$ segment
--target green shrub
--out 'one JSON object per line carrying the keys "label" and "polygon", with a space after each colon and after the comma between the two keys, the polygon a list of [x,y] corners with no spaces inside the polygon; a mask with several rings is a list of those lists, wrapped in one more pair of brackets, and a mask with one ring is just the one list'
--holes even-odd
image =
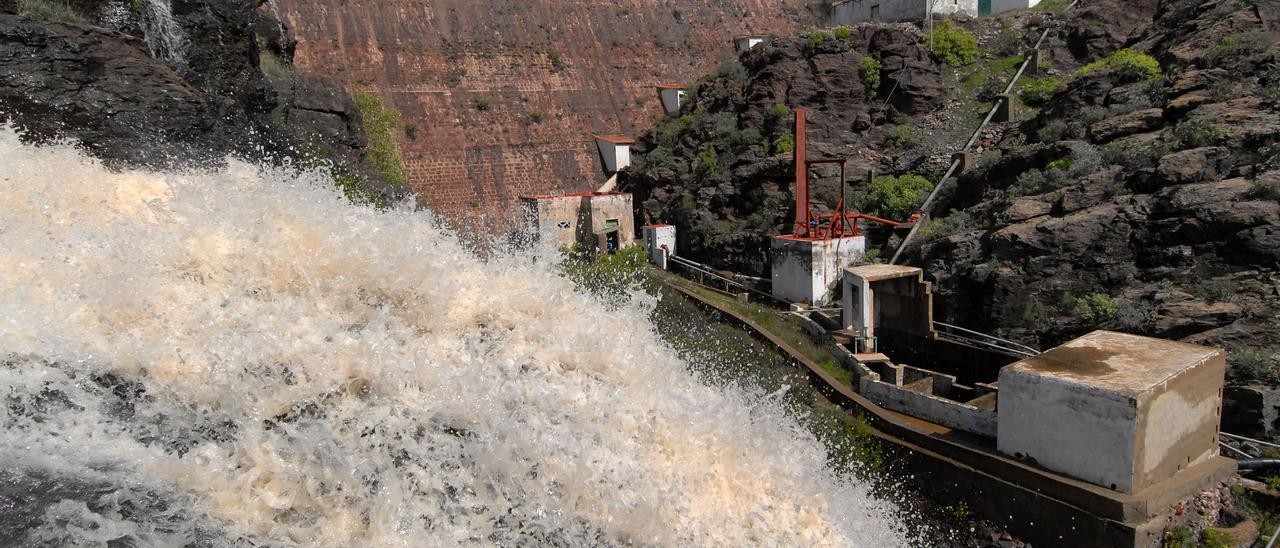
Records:
{"label": "green shrub", "polygon": [[794,152],[796,143],[794,135],[792,133],[788,132],[779,137],[774,143],[774,149],[775,153],[789,153]]}
{"label": "green shrub", "polygon": [[978,58],[978,44],[976,38],[966,30],[947,21],[937,26],[934,31],[932,37],[933,55],[940,61],[951,66],[963,66],[973,64]]}
{"label": "green shrub", "polygon": [[1264,478],[1264,482],[1270,490],[1275,491],[1280,491],[1280,475],[1270,475]]}
{"label": "green shrub", "polygon": [[871,214],[888,219],[905,219],[916,211],[925,197],[933,188],[934,184],[923,177],[911,174],[906,174],[896,177],[892,176],[876,178],[870,186],[866,202],[866,208]]}
{"label": "green shrub", "polygon": [[486,98],[478,98],[473,101],[473,107],[477,110],[483,112],[490,110],[491,106],[490,100]]}
{"label": "green shrub", "polygon": [[1239,284],[1235,281],[1224,279],[1208,279],[1200,282],[1193,288],[1193,292],[1197,297],[1214,302],[1224,302],[1232,299],[1239,290]]}
{"label": "green shrub", "polygon": [[1086,65],[1076,72],[1077,76],[1103,70],[1108,70],[1112,72],[1112,78],[1119,82],[1129,82],[1145,80],[1155,80],[1161,78],[1163,74],[1158,61],[1152,57],[1148,55],[1129,48],[1125,48],[1115,52],[1105,58]]}
{"label": "green shrub", "polygon": [[406,137],[413,141],[417,141],[418,131],[418,127],[416,123],[411,122],[406,124],[405,124],[403,129]]}
{"label": "green shrub", "polygon": [[1094,292],[1081,297],[1076,297],[1069,293],[1063,294],[1062,305],[1073,313],[1091,323],[1095,324],[1104,322],[1114,317],[1118,311],[1118,306],[1115,300],[1104,293]]}
{"label": "green shrub", "polygon": [[393,205],[386,197],[372,188],[367,180],[361,176],[343,173],[333,175],[335,186],[341,190],[348,200],[355,204],[372,206],[378,209],[384,209]]}
{"label": "green shrub", "polygon": [[850,38],[852,34],[852,32],[849,28],[841,26],[836,28],[831,32],[834,38],[842,40]]}
{"label": "green shrub", "polygon": [[1213,528],[1207,528],[1202,532],[1201,543],[1202,548],[1234,548],[1236,544],[1235,538],[1221,529]]}
{"label": "green shrub", "polygon": [[971,217],[963,211],[956,211],[943,218],[932,218],[922,226],[919,232],[921,242],[931,242],[944,239],[958,233],[969,229],[971,225]]}
{"label": "green shrub", "polygon": [[1247,32],[1227,36],[1206,51],[1202,58],[1204,66],[1217,66],[1254,53],[1264,52],[1269,45],[1269,39],[1265,33],[1257,32]]}
{"label": "green shrub", "polygon": [[904,150],[916,147],[922,143],[922,138],[909,126],[904,124],[898,125],[891,129],[885,141],[885,145],[890,148],[900,150]]}
{"label": "green shrub", "polygon": [[353,99],[360,111],[363,119],[363,125],[368,141],[364,163],[386,181],[398,185],[408,185],[408,172],[396,147],[392,133],[399,125],[400,115],[396,110],[384,106],[380,97],[375,93],[356,90],[353,94]]}
{"label": "green shrub", "polygon": [[792,112],[788,106],[782,103],[776,103],[769,113],[776,119],[774,120],[781,121],[786,120],[791,116]]}
{"label": "green shrub", "polygon": [[813,30],[807,33],[808,43],[808,47],[810,50],[814,50],[823,45],[829,37],[825,32],[818,30]]}
{"label": "green shrub", "polygon": [[558,73],[563,71],[568,67],[557,50],[550,50],[547,54],[548,61],[553,71]]}
{"label": "green shrub", "polygon": [[47,22],[70,23],[87,23],[86,18],[80,13],[66,0],[18,0],[17,7],[19,15],[33,19]]}
{"label": "green shrub", "polygon": [[1200,120],[1187,120],[1176,125],[1173,130],[1173,135],[1183,148],[1195,148],[1215,145],[1224,139],[1227,135],[1226,129],[1222,124]]}
{"label": "green shrub", "polygon": [[875,97],[879,94],[879,90],[881,85],[881,77],[882,65],[880,61],[873,57],[867,56],[863,56],[859,62],[859,74],[865,89],[865,92],[868,97]]}
{"label": "green shrub", "polygon": [[1254,200],[1280,200],[1280,185],[1268,181],[1263,179],[1257,179],[1252,182],[1251,187],[1244,197]]}
{"label": "green shrub", "polygon": [[1197,548],[1198,544],[1193,531],[1190,528],[1183,526],[1169,528],[1164,531],[1162,543],[1162,548]]}
{"label": "green shrub", "polygon": [[528,119],[532,124],[536,124],[541,123],[544,119],[545,114],[541,111],[534,111],[529,113]]}
{"label": "green shrub", "polygon": [[1062,82],[1060,78],[1052,77],[1041,79],[1031,78],[1025,80],[1018,93],[1018,97],[1024,104],[1034,107],[1040,107],[1047,104],[1061,86]]}
{"label": "green shrub", "polygon": [[1058,169],[1063,171],[1067,171],[1071,169],[1074,161],[1071,156],[1066,156],[1050,162],[1046,165],[1046,170],[1051,169]]}
{"label": "green shrub", "polygon": [[708,147],[700,151],[695,162],[695,172],[704,179],[709,180],[722,180],[723,176],[721,172],[717,153],[715,149]]}
{"label": "green shrub", "polygon": [[1268,384],[1277,384],[1280,380],[1280,367],[1277,363],[1275,357],[1257,349],[1246,346],[1237,346],[1230,349],[1228,356],[1229,366],[1228,370],[1232,379],[1240,383],[1257,382]]}

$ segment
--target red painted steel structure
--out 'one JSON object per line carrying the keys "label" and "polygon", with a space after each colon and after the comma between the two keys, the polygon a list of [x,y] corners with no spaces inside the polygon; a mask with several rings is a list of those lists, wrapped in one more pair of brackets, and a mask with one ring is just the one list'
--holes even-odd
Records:
{"label": "red painted steel structure", "polygon": [[[795,148],[793,152],[793,160],[795,167],[794,195],[795,199],[795,221],[792,235],[782,237],[790,239],[815,240],[824,240],[860,235],[857,220],[866,220],[896,227],[902,223],[860,213],[848,213],[845,209],[845,169],[847,159],[807,160],[806,118],[808,109],[798,107],[795,111]],[[833,214],[816,215],[812,210],[809,192],[809,179],[810,167],[818,164],[838,164],[840,168],[841,198]]]}

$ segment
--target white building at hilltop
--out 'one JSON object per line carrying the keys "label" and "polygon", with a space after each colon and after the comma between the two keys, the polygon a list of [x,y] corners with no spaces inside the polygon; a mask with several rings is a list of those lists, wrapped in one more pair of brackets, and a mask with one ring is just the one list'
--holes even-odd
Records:
{"label": "white building at hilltop", "polygon": [[935,18],[959,15],[974,17],[992,15],[1015,9],[1024,9],[1033,7],[1039,4],[1041,0],[838,0],[833,3],[833,25],[844,25],[869,21],[892,22],[917,21],[925,19],[927,14],[932,13]]}

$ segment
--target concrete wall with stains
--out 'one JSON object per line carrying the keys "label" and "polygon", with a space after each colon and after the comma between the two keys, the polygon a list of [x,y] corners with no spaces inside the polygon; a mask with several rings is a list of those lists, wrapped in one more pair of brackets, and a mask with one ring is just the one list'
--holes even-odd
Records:
{"label": "concrete wall with stains", "polygon": [[[518,196],[595,190],[604,180],[592,134],[613,133],[640,134],[664,113],[654,85],[691,82],[734,54],[733,37],[744,34],[789,33],[814,23],[809,0],[618,0],[611,2],[566,0],[278,0],[273,3],[299,40],[296,61],[300,69],[347,84],[348,88],[375,91],[417,128],[415,140],[397,131],[397,144],[410,172],[410,183],[424,205],[457,224],[502,231],[519,226]],[[487,110],[476,109],[477,100],[488,100]]]}

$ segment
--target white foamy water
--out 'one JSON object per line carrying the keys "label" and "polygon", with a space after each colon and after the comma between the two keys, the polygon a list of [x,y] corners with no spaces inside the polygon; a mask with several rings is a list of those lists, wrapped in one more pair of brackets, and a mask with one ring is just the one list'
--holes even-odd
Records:
{"label": "white foamy water", "polygon": [[869,495],[866,486],[827,471],[824,448],[779,409],[731,389],[707,387],[658,339],[639,304],[613,311],[576,290],[551,267],[518,253],[478,260],[426,214],[403,208],[381,213],[346,203],[322,174],[289,175],[234,161],[221,172],[181,174],[111,173],[69,147],[27,148],[7,128],[0,131],[0,385],[6,390],[0,410],[0,544],[102,545],[115,538],[143,545],[221,545],[409,546],[474,544],[593,545],[899,545],[907,542],[894,506]]}

